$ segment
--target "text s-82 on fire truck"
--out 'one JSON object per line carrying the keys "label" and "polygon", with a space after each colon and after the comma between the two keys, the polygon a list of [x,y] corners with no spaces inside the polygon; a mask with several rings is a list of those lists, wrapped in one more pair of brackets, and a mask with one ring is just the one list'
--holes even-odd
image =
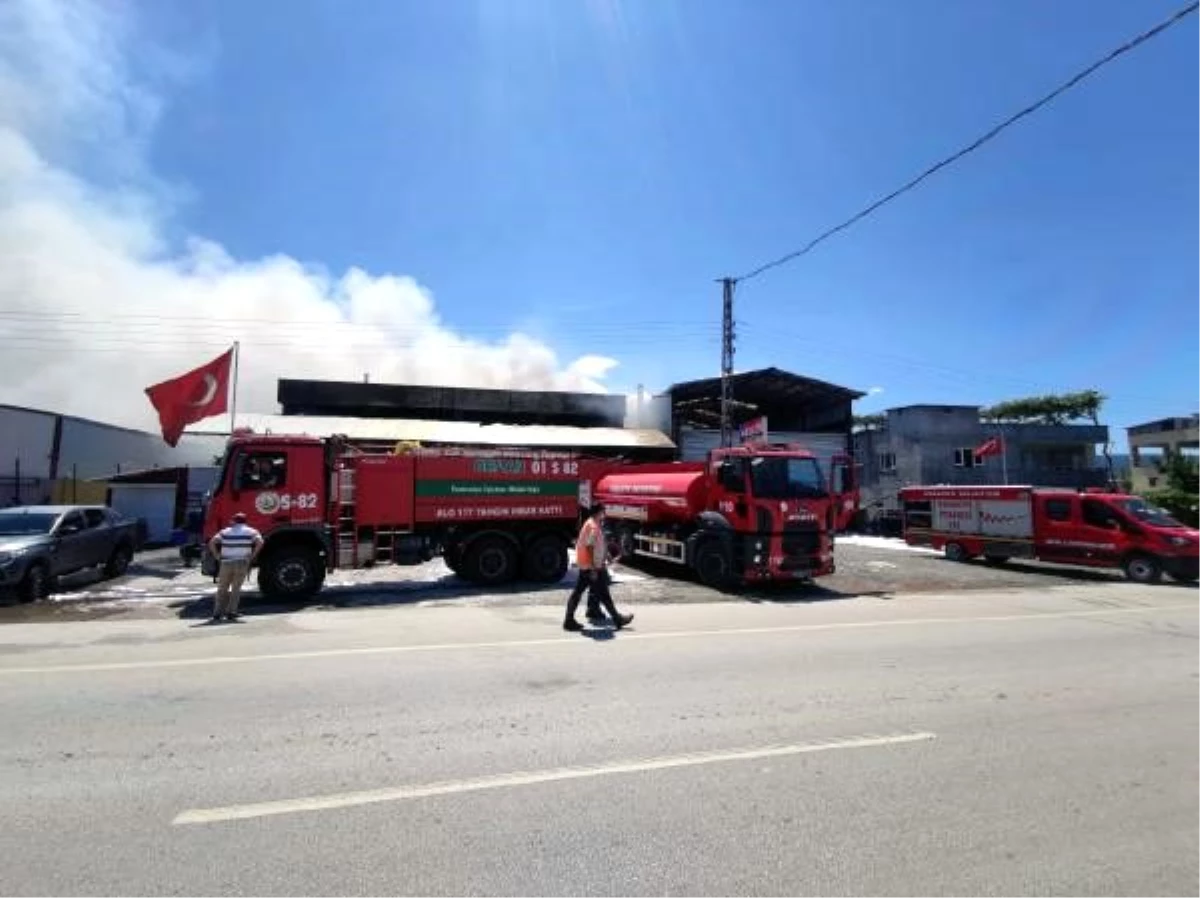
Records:
{"label": "text s-82 on fire truck", "polygon": [[[669,560],[693,570],[712,585],[780,579],[807,579],[833,572],[832,526],[853,493],[834,494],[814,455],[799,447],[740,447],[713,451],[706,462],[646,465],[617,463],[570,453],[514,449],[471,449],[399,447],[394,451],[370,451],[345,439],[238,432],[229,440],[219,479],[206,507],[205,541],[241,511],[266,542],[259,560],[259,587],[269,597],[300,597],[318,592],[328,571],[385,564],[416,564],[440,555],[451,570],[469,581],[492,586],[519,579],[555,583],[564,577],[582,509],[596,500],[611,503],[613,534],[623,553]],[[835,482],[850,488],[849,464],[845,461]],[[206,555],[203,568],[211,574],[216,561]]]}

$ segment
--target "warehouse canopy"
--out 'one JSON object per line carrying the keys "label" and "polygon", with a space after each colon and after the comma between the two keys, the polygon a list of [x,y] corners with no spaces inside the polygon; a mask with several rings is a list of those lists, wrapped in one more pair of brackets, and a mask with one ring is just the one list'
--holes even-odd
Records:
{"label": "warehouse canopy", "polygon": [[[733,402],[732,414],[736,423],[765,414],[773,425],[789,425],[809,429],[821,429],[834,424],[840,430],[843,417],[848,430],[852,402],[867,395],[859,391],[771,367],[735,374],[731,377]],[[676,423],[717,426],[720,414],[721,377],[674,384],[668,390]]]}
{"label": "warehouse canopy", "polygon": [[[246,427],[259,434],[270,433],[324,437],[343,435],[357,442],[387,444],[408,441],[429,445],[480,446],[508,446],[549,449],[575,449],[599,451],[673,453],[675,445],[662,431],[598,427],[486,424],[476,422],[317,416],[239,414],[237,424],[239,429]],[[189,428],[189,433],[209,433],[202,422]]]}

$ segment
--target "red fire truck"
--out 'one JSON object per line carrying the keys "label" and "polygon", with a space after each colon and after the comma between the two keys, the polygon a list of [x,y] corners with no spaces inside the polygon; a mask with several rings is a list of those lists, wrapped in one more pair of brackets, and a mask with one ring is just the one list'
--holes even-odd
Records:
{"label": "red fire truck", "polygon": [[[345,439],[242,433],[231,438],[204,517],[206,542],[239,511],[265,538],[257,579],[264,595],[297,598],[320,590],[327,571],[388,563],[416,564],[440,555],[454,572],[475,583],[494,585],[520,578],[536,582],[558,582],[568,567],[568,549],[577,531],[581,509],[597,498],[619,494],[623,476],[645,486],[662,477],[656,502],[643,503],[646,519],[630,531],[657,541],[635,543],[633,554],[662,555],[655,548],[674,538],[684,546],[683,562],[697,567],[711,583],[739,575],[749,580],[820,575],[832,571],[830,523],[836,504],[822,484],[816,459],[804,450],[773,447],[715,450],[705,465],[623,465],[568,453],[499,449],[439,449],[400,447],[391,452],[365,451]],[[667,494],[678,476],[690,482],[685,516],[664,517],[660,512],[678,501]],[[700,550],[710,536],[721,548],[724,568],[716,571],[711,549]],[[211,575],[216,562],[206,554],[202,568]],[[636,508],[640,500],[630,497],[625,504]]]}
{"label": "red fire truck", "polygon": [[1146,584],[1159,581],[1163,573],[1180,582],[1196,581],[1200,554],[1200,534],[1135,496],[1090,489],[1083,492],[1015,486],[918,486],[900,490],[905,540],[910,544],[942,549],[950,560],[965,561],[981,556],[994,563],[1023,558],[1095,567],[1121,568],[1129,579]]}
{"label": "red fire truck", "polygon": [[847,475],[825,477],[816,458],[801,446],[762,444],[713,451],[705,462],[634,466],[605,473],[595,484],[595,498],[603,503],[622,555],[636,555],[665,560],[694,570],[703,582],[720,587],[735,582],[810,579],[834,572],[833,537],[846,496],[834,493],[834,483],[850,484]]}

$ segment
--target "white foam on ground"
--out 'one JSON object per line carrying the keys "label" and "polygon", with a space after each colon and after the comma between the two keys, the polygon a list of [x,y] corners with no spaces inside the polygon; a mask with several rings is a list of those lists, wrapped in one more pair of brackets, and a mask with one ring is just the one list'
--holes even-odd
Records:
{"label": "white foam on ground", "polygon": [[836,538],[835,546],[846,545],[860,546],[867,548],[896,551],[901,551],[918,554],[935,555],[942,555],[940,551],[922,547],[910,546],[901,539],[854,534],[840,535]]}

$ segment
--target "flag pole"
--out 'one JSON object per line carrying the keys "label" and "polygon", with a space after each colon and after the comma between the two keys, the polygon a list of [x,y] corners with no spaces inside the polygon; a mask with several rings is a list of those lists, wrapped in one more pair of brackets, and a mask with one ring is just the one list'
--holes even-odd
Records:
{"label": "flag pole", "polygon": [[1003,482],[1006,487],[1009,483],[1007,461],[1007,443],[1005,438],[1002,424],[998,422],[997,426],[1000,437],[1000,444],[1002,460],[1002,470]]}
{"label": "flag pole", "polygon": [[237,399],[240,347],[240,341],[235,341],[233,345],[233,360],[231,384],[232,395],[230,405],[230,435],[232,436],[236,428]]}

